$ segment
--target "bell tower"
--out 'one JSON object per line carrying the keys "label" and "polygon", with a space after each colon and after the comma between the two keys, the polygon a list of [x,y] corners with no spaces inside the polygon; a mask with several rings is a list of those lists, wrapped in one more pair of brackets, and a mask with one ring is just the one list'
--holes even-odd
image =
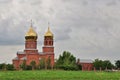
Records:
{"label": "bell tower", "polygon": [[32,25],[32,21],[31,24],[30,28],[26,34],[25,37],[25,50],[24,50],[26,54],[34,53],[38,52],[37,47],[37,34],[34,30]]}
{"label": "bell tower", "polygon": [[50,30],[49,26],[48,29],[44,36],[44,40],[43,53],[44,54],[47,56],[45,58],[47,62],[48,58],[50,59],[51,63],[51,68],[53,68],[54,64],[54,48],[53,44],[54,46],[53,34]]}
{"label": "bell tower", "polygon": [[53,36],[52,32],[51,32],[49,27],[48,26],[48,31],[45,33],[44,38],[44,42],[43,53],[52,54],[54,54],[54,50],[53,41]]}

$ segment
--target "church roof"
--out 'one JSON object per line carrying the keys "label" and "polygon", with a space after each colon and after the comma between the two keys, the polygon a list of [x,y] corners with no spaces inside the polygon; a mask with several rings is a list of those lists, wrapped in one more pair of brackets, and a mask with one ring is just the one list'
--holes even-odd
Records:
{"label": "church roof", "polygon": [[29,30],[28,31],[25,36],[36,36],[37,38],[37,34],[34,30],[32,26],[31,26]]}
{"label": "church roof", "polygon": [[18,60],[18,57],[16,57],[12,60]]}
{"label": "church roof", "polygon": [[49,36],[53,37],[53,33],[51,32],[49,27],[48,26],[48,31],[46,32],[44,36]]}
{"label": "church roof", "polygon": [[32,26],[32,22],[31,20],[31,24],[30,28],[26,34],[25,37],[26,40],[37,40],[37,34],[33,28]]}
{"label": "church roof", "polygon": [[27,49],[24,50],[36,50],[38,49],[34,49],[29,48]]}
{"label": "church roof", "polygon": [[90,59],[80,59],[80,63],[92,63],[94,62]]}
{"label": "church roof", "polygon": [[25,56],[20,59],[22,60],[27,60],[27,57]]}
{"label": "church roof", "polygon": [[26,54],[22,51],[18,51],[17,54]]}

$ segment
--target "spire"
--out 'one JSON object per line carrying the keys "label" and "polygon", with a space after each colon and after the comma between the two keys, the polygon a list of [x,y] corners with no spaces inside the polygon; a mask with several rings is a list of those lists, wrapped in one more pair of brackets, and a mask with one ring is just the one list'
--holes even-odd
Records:
{"label": "spire", "polygon": [[50,33],[50,26],[49,28],[50,24],[48,21],[48,30]]}
{"label": "spire", "polygon": [[33,27],[32,20],[31,18],[31,27]]}
{"label": "spire", "polygon": [[48,21],[48,26],[49,28],[50,24]]}

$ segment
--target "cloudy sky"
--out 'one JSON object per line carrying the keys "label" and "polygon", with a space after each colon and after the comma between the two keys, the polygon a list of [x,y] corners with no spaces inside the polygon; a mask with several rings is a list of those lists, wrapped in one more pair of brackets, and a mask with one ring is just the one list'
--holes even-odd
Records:
{"label": "cloudy sky", "polygon": [[34,28],[38,34],[39,35],[38,42],[38,47],[39,51],[42,51],[41,48],[43,45],[43,36],[48,26],[48,22],[50,22],[50,26],[51,30],[54,34],[55,46],[55,57],[57,58],[59,54],[60,54],[65,50],[69,51],[73,54],[78,58],[85,59],[91,59],[93,60],[97,58],[105,60],[106,59],[108,59],[114,62],[114,60],[120,59],[120,0],[0,0],[0,63],[4,62],[9,63],[11,63],[12,59],[16,56],[16,52],[19,51],[24,50],[24,40],[25,42],[24,36],[27,31],[28,31],[30,24],[31,19],[33,20],[33,24]]}

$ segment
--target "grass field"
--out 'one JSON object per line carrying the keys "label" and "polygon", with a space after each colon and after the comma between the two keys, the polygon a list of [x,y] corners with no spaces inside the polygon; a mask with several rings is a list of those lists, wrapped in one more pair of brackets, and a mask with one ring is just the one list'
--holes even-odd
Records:
{"label": "grass field", "polygon": [[53,71],[46,70],[48,71],[39,70],[41,71],[0,71],[0,80],[120,80],[120,72],[91,72],[83,71],[85,72],[79,71],[61,71],[57,70]]}

